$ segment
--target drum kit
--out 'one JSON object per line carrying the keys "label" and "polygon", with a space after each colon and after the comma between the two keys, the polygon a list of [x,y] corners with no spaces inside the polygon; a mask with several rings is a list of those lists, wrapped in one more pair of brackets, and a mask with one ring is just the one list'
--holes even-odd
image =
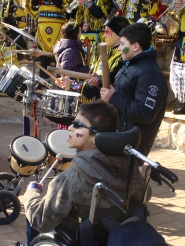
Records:
{"label": "drum kit", "polygon": [[[37,42],[34,37],[25,31],[3,22],[1,23],[9,28],[10,28],[33,41],[34,45],[34,48],[27,50],[19,49],[21,50],[12,50],[12,53],[22,54],[27,55],[31,55],[33,61],[32,68],[33,70],[31,71],[24,66],[20,68],[14,65],[9,66],[6,64],[1,68],[0,73],[0,90],[17,101],[22,102],[26,107],[26,109],[30,109],[30,104],[32,104],[35,99],[39,102],[38,105],[40,111],[41,109],[44,116],[49,116],[59,118],[68,117],[72,119],[74,118],[77,112],[78,106],[78,99],[80,95],[79,93],[63,91],[64,90],[51,90],[52,85],[45,80],[38,76],[35,72],[36,66],[39,64],[36,64],[36,57],[45,56],[50,56],[56,53],[43,51],[35,47]],[[12,43],[16,43],[16,41],[11,39]]]}
{"label": "drum kit", "polygon": [[[70,166],[71,159],[75,157],[76,151],[75,149],[69,149],[66,140],[69,133],[65,130],[54,130],[47,134],[44,143],[39,139],[36,134],[33,137],[25,134],[17,137],[11,141],[8,160],[10,164],[10,168],[15,175],[0,174],[0,225],[11,223],[18,217],[21,209],[20,201],[17,197],[20,191],[22,185],[27,177],[34,175],[36,180],[39,181],[39,177],[43,172],[45,167],[51,167],[58,152],[64,157],[61,161],[57,163],[53,169],[56,175],[57,172],[63,171]],[[31,55],[33,60],[33,71],[31,71],[25,67],[20,68],[14,65],[8,67],[7,64],[3,65],[0,72],[0,90],[17,101],[23,103],[27,112],[37,100],[36,106],[38,107],[37,115],[46,116],[50,116],[53,118],[68,118],[73,120],[76,115],[78,110],[80,94],[78,93],[59,90],[52,90],[52,85],[38,76],[35,72],[36,60],[35,58],[44,55],[53,55],[53,53],[42,51],[36,48],[28,50],[13,50],[13,52],[22,54]],[[29,34],[3,22],[1,23],[34,41],[34,37]],[[1,180],[6,181],[4,185]]]}
{"label": "drum kit", "polygon": [[[16,100],[21,97],[18,96],[22,96],[23,100],[22,102],[27,105],[31,102],[33,92],[41,85],[39,89],[49,89],[53,86],[49,83],[37,75],[36,76],[35,69],[36,57],[39,57],[45,55],[52,55],[55,53],[49,52],[45,52],[39,49],[35,48],[34,48],[27,50],[23,50],[19,45],[20,50],[12,50],[11,53],[30,55],[32,56],[33,64],[32,68],[33,70],[32,72],[27,69],[23,67],[19,68],[17,66],[13,65],[9,66],[5,63],[3,67],[0,72],[1,77],[0,84],[0,90]],[[24,31],[6,23],[2,22],[1,21],[2,24],[11,29],[19,33],[18,37],[22,35],[33,41],[34,47],[36,47],[36,43],[37,43],[34,37],[25,31]],[[17,46],[18,46],[16,42],[18,38],[16,38],[16,40],[12,40],[8,37],[9,41]],[[4,37],[7,38],[7,34],[3,34]]]}

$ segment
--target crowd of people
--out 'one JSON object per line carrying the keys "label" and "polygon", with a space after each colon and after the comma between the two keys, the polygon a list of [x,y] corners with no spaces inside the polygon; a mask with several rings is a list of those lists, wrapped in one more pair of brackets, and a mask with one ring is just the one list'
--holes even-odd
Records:
{"label": "crowd of people", "polygon": [[177,109],[173,110],[173,114],[180,114],[184,115],[185,113],[185,89],[184,85],[185,79],[185,1],[183,0],[181,2],[177,2],[179,11],[177,15],[176,16],[178,22],[180,23],[179,28],[179,32],[178,39],[172,58],[170,68],[170,83],[172,90],[175,95],[175,96],[179,101],[181,103],[181,107]]}
{"label": "crowd of people", "polygon": [[[162,121],[167,103],[168,89],[165,79],[156,61],[157,55],[152,39],[152,30],[146,23],[136,22],[153,8],[145,4],[138,4],[134,10],[130,1],[123,10],[116,6],[113,1],[105,0],[90,1],[84,0],[77,0],[76,8],[69,11],[70,1],[66,0],[41,1],[40,0],[26,1],[25,12],[25,20],[22,12],[18,14],[20,2],[14,1],[9,4],[9,12],[3,21],[14,26],[27,26],[31,34],[35,36],[37,42],[42,50],[56,53],[56,67],[72,71],[91,74],[90,78],[84,81],[74,78],[57,74],[56,89],[77,92],[87,99],[89,103],[82,103],[74,120],[64,128],[69,130],[68,147],[77,149],[77,153],[69,168],[53,179],[49,184],[46,195],[42,196],[42,188],[35,182],[30,183],[24,196],[24,204],[27,223],[27,246],[29,246],[32,239],[41,232],[48,232],[55,229],[61,225],[66,227],[75,232],[79,224],[79,220],[89,209],[93,188],[93,184],[102,180],[125,196],[125,180],[128,180],[128,170],[130,159],[125,157],[106,156],[97,149],[95,143],[95,137],[97,132],[120,132],[127,131],[136,126],[141,130],[141,142],[137,150],[145,156],[149,154]],[[139,166],[143,166],[143,161],[137,160],[133,174],[133,181],[131,193],[132,202],[141,201],[144,179],[139,170]],[[98,50],[98,44],[104,40],[107,45],[107,60],[109,72],[110,84],[109,88],[105,87],[101,80],[103,75],[102,64]],[[99,202],[99,207],[108,211],[115,206],[102,198]],[[46,69],[51,62],[52,56],[40,56],[41,66]],[[88,64],[86,48],[89,43],[91,44],[91,58]],[[40,70],[40,76],[47,81],[49,75]],[[74,216],[73,209],[78,206],[78,217]],[[88,176],[89,180],[84,178],[79,169]],[[9,33],[12,39],[15,32]],[[63,122],[61,118],[60,124],[63,129]],[[181,55],[183,63],[185,55]],[[24,48],[24,43],[18,43]],[[16,246],[22,245],[17,241]]]}

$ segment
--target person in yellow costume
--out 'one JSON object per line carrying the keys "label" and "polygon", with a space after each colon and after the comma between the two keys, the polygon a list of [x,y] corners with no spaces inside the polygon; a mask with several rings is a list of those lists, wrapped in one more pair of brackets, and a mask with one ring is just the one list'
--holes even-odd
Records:
{"label": "person in yellow costume", "polygon": [[15,18],[18,22],[18,23],[17,27],[23,29],[21,28],[25,28],[27,26],[26,19],[26,13],[25,9],[21,6],[21,1],[19,0],[13,0],[13,2],[16,8],[17,8],[15,12]]}
{"label": "person in yellow costume", "polygon": [[[36,34],[36,40],[39,41],[39,45],[43,51],[52,52],[53,48],[56,43],[60,38],[60,31],[63,24],[66,23],[66,15],[65,10],[64,8],[70,4],[70,0],[41,0],[37,2],[37,0],[35,0],[35,6],[38,2],[39,7],[38,12],[39,12],[38,17],[38,24]],[[50,65],[51,57],[52,56],[41,56],[40,58],[41,62],[41,66],[47,69],[47,66]],[[46,74],[41,70],[40,71],[40,75],[43,79],[47,79],[50,77]]]}
{"label": "person in yellow costume", "polygon": [[33,1],[29,0],[26,0],[25,7],[26,14],[26,18],[27,26],[30,34],[31,33],[34,37],[37,29],[37,22],[39,14],[39,1],[35,0],[37,1],[31,0]]}
{"label": "person in yellow costume", "polygon": [[[104,38],[106,43],[107,43],[107,48],[108,65],[110,76],[110,81],[114,81],[114,79],[119,70],[121,69],[123,65],[120,53],[118,50],[119,42],[120,44],[120,39],[119,34],[122,29],[129,25],[129,21],[123,16],[113,16],[112,18],[108,20],[105,24],[105,31],[103,37]],[[100,89],[102,86],[102,64],[100,58],[99,58],[96,65],[95,66],[94,72],[91,79],[87,80],[87,82],[82,82],[70,81],[67,77],[63,77],[60,82],[58,80],[58,85],[63,89],[71,88],[70,89],[70,90],[79,92],[80,93],[84,96],[89,99],[92,99],[93,97],[100,98]],[[94,82],[98,79],[98,82]]]}
{"label": "person in yellow costume", "polygon": [[[10,28],[9,30],[5,30],[5,27],[3,31],[10,39],[6,38],[5,37],[2,41],[0,52],[0,68],[5,63],[9,65],[13,64],[19,66],[19,60],[24,58],[22,57],[25,57],[21,54],[12,54],[11,51],[15,49],[21,49],[18,47],[20,46],[24,49],[28,48],[22,36],[19,37],[16,41],[16,42],[19,46],[16,47],[15,46],[11,40],[15,40],[19,35],[20,34]],[[23,24],[20,23],[24,23],[25,27],[26,26],[24,9],[19,5],[19,2],[10,0],[7,5],[5,9],[4,13],[2,17],[4,22],[18,28],[22,26],[23,26]],[[18,14],[17,16],[17,12],[18,10]]]}
{"label": "person in yellow costume", "polygon": [[98,56],[98,44],[103,41],[103,37],[102,39],[104,28],[104,22],[105,22],[114,6],[113,1],[111,0],[77,0],[78,5],[76,13],[76,23],[81,26],[82,26],[82,33],[81,38],[82,42],[84,42],[85,49],[89,43],[94,47],[93,51],[93,55],[90,63],[92,68],[95,61],[97,60]]}
{"label": "person in yellow costume", "polygon": [[18,66],[19,66],[18,57],[17,59],[17,54],[13,53],[11,53],[13,49],[14,50],[15,50],[15,46],[10,46],[10,43],[9,42],[5,42],[5,46],[4,44],[3,41],[0,45],[0,68],[2,68],[4,63],[5,64],[6,64],[11,66],[12,64]]}
{"label": "person in yellow costume", "polygon": [[176,109],[171,112],[174,114],[185,114],[185,0],[180,0],[182,1],[177,1],[178,6],[180,10],[179,13],[177,9],[177,16],[179,20],[179,35],[172,59],[170,69],[170,83],[172,90],[176,97],[182,105],[179,109]]}

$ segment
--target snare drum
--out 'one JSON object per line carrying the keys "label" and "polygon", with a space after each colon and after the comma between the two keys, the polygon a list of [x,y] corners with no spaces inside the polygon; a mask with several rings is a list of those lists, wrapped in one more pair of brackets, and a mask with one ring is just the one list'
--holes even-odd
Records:
{"label": "snare drum", "polygon": [[42,106],[43,112],[46,116],[59,117],[72,117],[76,116],[79,105],[79,100],[77,99],[81,96],[80,95],[79,93],[61,90],[46,90],[42,95]]}
{"label": "snare drum", "polygon": [[48,165],[51,166],[54,162],[56,160],[56,156],[59,152],[63,157],[62,162],[61,160],[62,165],[61,166],[58,162],[55,166],[54,169],[56,169],[60,171],[63,171],[70,166],[71,162],[71,161],[76,155],[76,149],[72,148],[69,148],[67,144],[67,140],[69,136],[69,132],[67,130],[63,130],[57,129],[59,130],[54,130],[48,133],[45,139],[45,142],[48,149],[49,154]]}
{"label": "snare drum", "polygon": [[5,75],[3,79],[1,80],[0,85],[0,90],[16,100],[19,101],[21,100],[21,97],[17,96],[15,92],[18,90],[22,93],[27,89],[27,86],[24,84],[23,83],[26,79],[25,75],[22,72],[17,66],[13,65],[14,66],[11,66],[9,70]]}
{"label": "snare drum", "polygon": [[[52,85],[37,75],[35,73],[35,85],[34,89],[41,90],[49,89],[53,86]],[[32,80],[33,78],[33,72],[32,72],[28,69],[25,67],[21,67],[21,71],[25,74],[25,76],[28,80]]]}
{"label": "snare drum", "polygon": [[48,152],[46,146],[38,139],[34,137],[28,136],[19,136],[12,141],[10,145],[10,167],[13,172],[20,175],[21,176],[25,177],[33,175],[36,171],[39,165],[47,158],[48,154]]}

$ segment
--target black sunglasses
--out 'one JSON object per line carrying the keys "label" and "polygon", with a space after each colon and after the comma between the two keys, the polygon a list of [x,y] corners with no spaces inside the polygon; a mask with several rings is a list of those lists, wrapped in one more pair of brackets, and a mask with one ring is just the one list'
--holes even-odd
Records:
{"label": "black sunglasses", "polygon": [[77,128],[83,127],[88,129],[96,133],[97,133],[97,131],[93,129],[90,127],[89,127],[82,123],[78,121],[72,121],[72,124],[73,128],[79,129]]}

